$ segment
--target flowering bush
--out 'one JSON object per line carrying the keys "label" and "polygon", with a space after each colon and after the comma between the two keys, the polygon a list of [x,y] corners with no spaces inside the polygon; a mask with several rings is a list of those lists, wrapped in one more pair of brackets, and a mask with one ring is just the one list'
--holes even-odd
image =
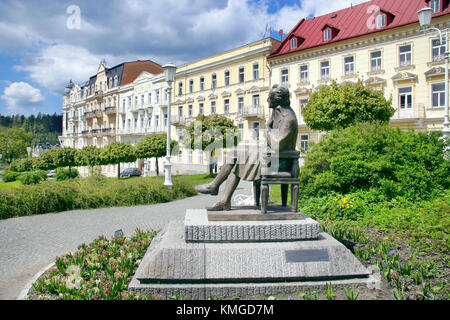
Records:
{"label": "flowering bush", "polygon": [[82,244],[75,253],[56,258],[55,267],[50,270],[48,274],[38,280],[33,286],[38,299],[53,299],[76,300],[82,299],[95,300],[147,299],[156,298],[152,296],[142,296],[127,291],[127,287],[141,259],[157,232],[137,230],[134,236],[127,240],[124,236],[116,237],[109,240],[102,235],[88,245]]}

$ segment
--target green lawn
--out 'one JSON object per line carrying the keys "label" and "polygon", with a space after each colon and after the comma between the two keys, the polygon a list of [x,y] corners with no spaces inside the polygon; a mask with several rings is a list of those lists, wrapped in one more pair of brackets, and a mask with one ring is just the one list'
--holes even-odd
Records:
{"label": "green lawn", "polygon": [[[216,175],[213,175],[212,179],[208,174],[207,174],[198,174],[194,175],[188,175],[184,176],[180,175],[173,177],[184,177],[191,181],[196,185],[208,183],[212,181]],[[6,190],[10,190],[21,186],[23,185],[18,181],[11,182],[7,183],[2,181],[0,181],[0,191]],[[149,180],[159,178],[155,176],[151,177],[147,177],[145,178],[139,177],[123,178],[119,179],[125,181],[130,181],[143,179],[147,179]],[[117,179],[117,178],[107,178],[105,179],[108,183],[112,183],[118,180]],[[158,177],[162,179],[163,176]]]}
{"label": "green lawn", "polygon": [[10,182],[6,182],[0,181],[0,191],[4,190],[8,190],[19,187],[22,185],[19,181]]}
{"label": "green lawn", "polygon": [[216,176],[216,174],[213,174],[213,178],[212,176],[211,178],[209,174],[198,174],[194,175],[188,175],[182,176],[193,182],[195,186],[196,185],[205,184],[211,182]]}

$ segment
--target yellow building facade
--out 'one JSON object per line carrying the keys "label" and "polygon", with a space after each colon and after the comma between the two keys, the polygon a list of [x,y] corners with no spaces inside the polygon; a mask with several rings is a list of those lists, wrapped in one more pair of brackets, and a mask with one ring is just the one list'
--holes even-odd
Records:
{"label": "yellow building facade", "polygon": [[[404,26],[331,43],[270,57],[268,61],[271,69],[271,83],[286,85],[291,91],[291,106],[298,115],[299,127],[298,148],[307,149],[309,143],[319,141],[323,133],[310,130],[303,120],[301,112],[313,92],[323,85],[330,84],[333,80],[339,83],[361,80],[366,84],[384,92],[386,99],[392,98],[392,105],[396,110],[390,122],[391,126],[407,130],[411,129],[422,132],[442,130],[444,118],[444,100],[445,62],[444,58],[445,44],[440,44],[438,33],[424,33],[418,22]],[[442,30],[450,28],[450,16],[446,14],[432,19],[433,25]]]}
{"label": "yellow building facade", "polygon": [[[223,115],[233,120],[238,128],[244,143],[256,142],[259,138],[260,131],[264,129],[266,121],[269,118],[267,100],[270,87],[270,73],[267,67],[267,57],[279,46],[279,41],[271,38],[266,38],[237,48],[186,64],[177,67],[176,75],[172,90],[171,120],[172,128],[171,135],[174,140],[180,141],[182,137],[185,126],[190,124],[199,114],[208,115]],[[173,158],[174,166],[174,172],[205,171],[210,160],[208,155],[198,150],[192,150],[182,149],[180,154]],[[219,164],[224,161],[225,154],[223,150],[214,155]]]}

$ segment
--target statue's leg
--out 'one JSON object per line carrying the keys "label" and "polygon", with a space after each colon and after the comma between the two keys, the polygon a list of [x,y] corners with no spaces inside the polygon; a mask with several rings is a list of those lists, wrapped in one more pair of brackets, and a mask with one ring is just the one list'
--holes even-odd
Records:
{"label": "statue's leg", "polygon": [[267,209],[269,197],[269,189],[267,184],[263,184],[261,187],[261,213],[263,214],[267,213]]}
{"label": "statue's leg", "polygon": [[261,187],[261,182],[259,181],[253,181],[253,190],[255,206],[260,206]]}
{"label": "statue's leg", "polygon": [[296,184],[291,185],[291,192],[292,210],[290,211],[294,212],[296,212],[298,211],[298,207],[299,189],[299,185],[297,184]]}
{"label": "statue's leg", "polygon": [[220,185],[227,179],[230,174],[232,170],[234,165],[230,164],[225,164],[219,172],[215,179],[211,182],[207,184],[200,185],[195,187],[195,190],[200,193],[206,194],[217,195]]}
{"label": "statue's leg", "polygon": [[209,211],[229,211],[231,208],[231,200],[232,196],[240,181],[240,178],[234,174],[230,174],[227,180],[224,193],[222,199],[212,207],[205,208]]}
{"label": "statue's leg", "polygon": [[289,185],[285,184],[281,184],[281,193],[282,205],[283,207],[287,206],[287,202],[288,194]]}

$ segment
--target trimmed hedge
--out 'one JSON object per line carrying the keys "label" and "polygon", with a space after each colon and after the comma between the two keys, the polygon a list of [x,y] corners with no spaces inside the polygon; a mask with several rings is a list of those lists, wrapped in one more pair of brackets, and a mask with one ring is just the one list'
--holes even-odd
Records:
{"label": "trimmed hedge", "polygon": [[15,217],[58,212],[79,209],[144,205],[166,202],[196,195],[193,183],[185,178],[181,177],[173,177],[174,186],[171,190],[163,185],[164,178],[146,178],[123,180],[114,180],[102,178],[77,179],[68,181],[45,181],[36,186],[27,186],[0,192],[0,219],[5,219]]}

